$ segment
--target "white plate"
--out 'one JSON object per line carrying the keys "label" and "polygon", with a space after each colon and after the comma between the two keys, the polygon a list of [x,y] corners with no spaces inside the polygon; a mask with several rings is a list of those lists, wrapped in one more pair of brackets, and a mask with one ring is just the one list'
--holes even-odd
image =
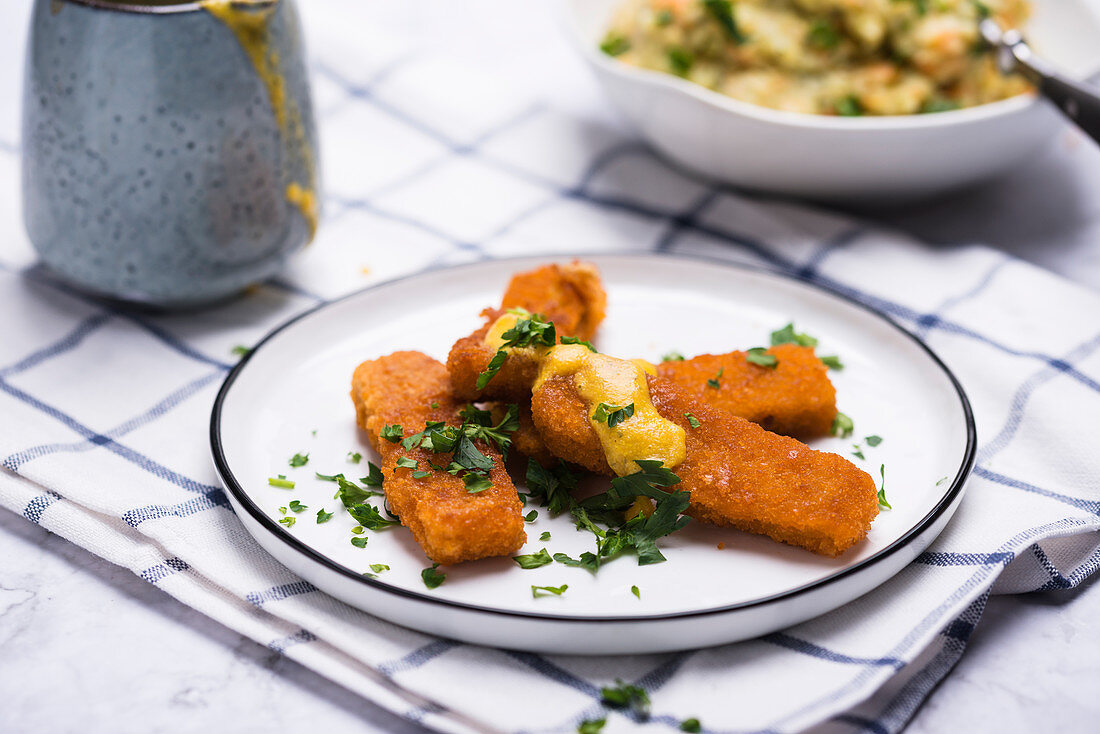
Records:
{"label": "white plate", "polygon": [[[670,74],[642,69],[621,63],[597,50],[614,11],[624,0],[559,0],[565,31],[582,57],[589,63],[611,101],[655,149],[679,165],[716,180],[768,191],[833,201],[880,200],[926,196],[973,183],[1016,167],[1054,134],[1062,123],[1053,107],[1026,95],[972,108],[934,114],[853,118],[783,112],[736,100]],[[1100,71],[1100,21],[1095,0],[1033,0],[1035,11],[1026,31],[1037,53],[1080,80]]]}
{"label": "white plate", "polygon": [[[941,530],[956,507],[974,455],[975,433],[968,401],[954,377],[924,345],[883,316],[814,285],[777,274],[712,261],[645,255],[592,257],[602,271],[609,297],[608,315],[596,344],[605,352],[655,360],[672,348],[689,355],[765,345],[771,331],[789,322],[820,339],[821,354],[840,354],[846,368],[833,374],[840,409],[854,419],[857,433],[849,440],[829,438],[813,442],[813,447],[849,455],[853,442],[875,433],[885,440],[876,448],[864,446],[864,468],[877,478],[880,465],[886,465],[887,496],[895,509],[879,514],[866,541],[833,560],[757,536],[696,524],[661,542],[668,562],[640,567],[632,556],[617,558],[593,574],[556,563],[526,571],[505,557],[450,567],[444,585],[429,591],[419,575],[429,562],[403,527],[370,533],[366,549],[350,545],[354,521],[333,498],[334,484],[313,478],[315,472],[364,476],[368,457],[377,461],[357,427],[348,393],[351,373],[360,361],[401,349],[418,349],[444,360],[453,341],[477,328],[482,307],[497,304],[511,274],[543,263],[546,258],[495,261],[429,272],[372,287],[309,312],[270,333],[227,377],[213,409],[211,434],[214,459],[233,506],[247,529],[270,554],[317,587],[355,606],[399,624],[435,634],[492,646],[575,654],[634,653],[700,647],[757,636],[829,611],[882,583],[918,555]],[[567,515],[550,519],[544,509],[528,528],[527,554],[543,548],[574,555],[593,548],[592,535],[576,530]],[[310,506],[289,529],[276,523],[291,498]],[[570,587],[562,597],[532,598],[531,585]],[[266,478],[285,473],[297,486],[290,491],[269,486]],[[287,461],[296,452],[309,452],[309,465],[292,470]],[[361,575],[378,562],[391,568],[374,579]],[[318,507],[337,514],[323,525],[314,521]],[[364,454],[358,467],[345,457],[354,450]],[[553,539],[539,543],[538,536],[549,529]]]}

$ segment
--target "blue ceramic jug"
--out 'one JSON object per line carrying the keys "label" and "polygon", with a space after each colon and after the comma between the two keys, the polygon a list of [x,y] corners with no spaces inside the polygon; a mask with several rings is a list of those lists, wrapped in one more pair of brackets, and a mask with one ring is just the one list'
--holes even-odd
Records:
{"label": "blue ceramic jug", "polygon": [[165,307],[187,307],[220,300],[272,275],[313,236],[319,213],[316,133],[295,0],[205,0],[199,3],[158,0],[36,0],[26,67],[23,118],[23,207],[28,234],[43,263],[64,280],[96,294]]}

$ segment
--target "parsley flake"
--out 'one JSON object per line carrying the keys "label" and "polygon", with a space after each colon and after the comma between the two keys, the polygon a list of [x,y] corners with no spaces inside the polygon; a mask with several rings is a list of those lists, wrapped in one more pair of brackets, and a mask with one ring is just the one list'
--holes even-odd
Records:
{"label": "parsley flake", "polygon": [[365,548],[368,542],[368,536],[357,536],[350,538],[351,544],[356,547],[361,548]]}
{"label": "parsley flake", "polygon": [[560,339],[560,343],[564,345],[582,345],[589,349],[593,353],[598,353],[598,350],[592,345],[590,341],[582,340],[574,336],[562,336]]}
{"label": "parsley flake", "polygon": [[411,472],[411,477],[415,479],[422,479],[427,477],[431,475],[431,472],[426,470],[420,470]]}
{"label": "parsley flake", "polygon": [[574,559],[563,553],[555,553],[552,560],[567,566],[584,568],[595,573],[599,565],[599,558],[592,552],[587,551],[582,553],[578,559]]}
{"label": "parsley flake", "polygon": [[474,473],[465,473],[462,478],[468,493],[471,494],[479,493],[492,487],[492,482],[487,478]]}
{"label": "parsley flake", "polygon": [[402,426],[385,424],[380,433],[380,437],[392,443],[396,443],[402,439],[403,435],[403,431]]}
{"label": "parsley flake", "polygon": [[529,523],[534,521],[538,516],[538,510],[533,510],[529,512],[524,516],[524,521]]}
{"label": "parsley flake", "polygon": [[755,347],[746,351],[746,361],[752,364],[773,369],[777,367],[778,361],[776,356],[768,353],[764,347]]}
{"label": "parsley flake", "polygon": [[724,29],[729,37],[737,44],[742,44],[748,39],[739,28],[734,15],[733,3],[729,0],[703,0],[704,7],[718,22]]}
{"label": "parsley flake", "polygon": [[434,589],[440,586],[446,579],[446,574],[437,570],[439,565],[438,563],[434,563],[431,567],[422,570],[421,575],[423,582],[428,589]]}
{"label": "parsley flake", "polygon": [[690,52],[683,48],[678,46],[674,46],[667,49],[667,54],[670,70],[675,74],[682,77],[687,75],[694,63],[694,55]]}
{"label": "parsley flake", "polygon": [[861,446],[858,444],[853,444],[853,450],[852,455],[862,460],[866,459],[865,455],[862,452]]}
{"label": "parsley flake", "polygon": [[559,587],[547,586],[538,586],[532,585],[531,587],[533,599],[550,594],[560,596],[568,589],[568,584],[564,584]]}
{"label": "parsley flake", "polygon": [[316,518],[316,523],[321,524],[328,521],[333,517],[333,513],[326,512],[322,507],[317,513]]}
{"label": "parsley flake", "polygon": [[271,486],[288,489],[293,489],[295,486],[295,481],[287,480],[284,475],[280,475],[275,478],[268,478],[268,484]]}
{"label": "parsley flake", "polygon": [[606,722],[606,718],[601,719],[585,720],[580,723],[577,728],[578,734],[600,734]]}
{"label": "parsley flake", "polygon": [[843,370],[844,366],[838,355],[826,355],[819,358],[820,360],[827,368],[839,371]]}
{"label": "parsley flake", "polygon": [[881,436],[876,435],[866,436],[864,440],[867,444],[872,447],[877,447],[883,440]]}
{"label": "parsley flake", "polygon": [[724,368],[720,368],[718,372],[714,378],[707,380],[707,386],[717,390],[721,388],[720,381],[724,373]]}
{"label": "parsley flake", "polygon": [[680,730],[692,734],[698,734],[702,729],[699,719],[693,717],[682,721],[679,726]]}
{"label": "parsley flake", "polygon": [[618,708],[628,708],[640,715],[647,715],[649,711],[650,701],[648,694],[642,687],[625,683],[621,680],[616,680],[616,686],[601,688],[601,698],[607,705]]}
{"label": "parsley flake", "polygon": [[550,555],[544,547],[538,553],[516,556],[512,558],[521,568],[527,570],[537,568],[552,563],[554,559]]}
{"label": "parsley flake", "polygon": [[563,461],[551,469],[546,469],[534,459],[529,459],[526,474],[526,485],[532,496],[541,498],[544,506],[548,508],[551,516],[555,516],[566,510],[571,510],[575,503],[570,493],[577,485],[577,481]]}
{"label": "parsley flake", "polygon": [[618,56],[628,51],[631,47],[631,43],[626,37],[612,31],[607,34],[599,47],[602,52],[610,56]]}
{"label": "parsley flake", "polygon": [[295,513],[299,513],[309,508],[308,506],[301,504],[299,500],[291,500],[289,503],[289,509]]}
{"label": "parsley flake", "polygon": [[309,454],[296,453],[294,456],[289,459],[289,466],[295,468],[303,466],[307,464],[309,460]]}
{"label": "parsley flake", "polygon": [[854,423],[850,417],[838,411],[838,412],[832,424],[831,431],[832,435],[842,438],[847,438],[851,436],[854,430]]}
{"label": "parsley flake", "polygon": [[358,452],[348,452],[347,458],[350,463],[356,464],[360,463],[362,458],[362,454]]}
{"label": "parsley flake", "polygon": [[242,357],[246,356],[251,352],[251,348],[243,345],[237,345],[232,348],[231,353],[237,356]]}
{"label": "parsley flake", "polygon": [[507,349],[540,346],[553,347],[557,342],[556,330],[553,323],[540,314],[532,314],[520,309],[510,311],[520,316],[512,327],[504,332],[501,336],[503,343],[484,370],[477,377],[476,388],[482,391],[502,367],[508,356]]}
{"label": "parsley flake", "polygon": [[287,507],[283,506],[282,506],[278,508],[278,510],[282,515],[286,515],[287,513]]}
{"label": "parsley flake", "polygon": [[295,524],[296,520],[293,516],[279,518],[278,522],[289,528]]}
{"label": "parsley flake", "polygon": [[406,456],[402,456],[397,459],[395,468],[406,468],[415,469],[418,465],[417,461]]}
{"label": "parsley flake", "polygon": [[545,531],[540,535],[539,540],[545,542],[551,540],[551,535],[550,531]]}
{"label": "parsley flake", "polygon": [[636,585],[632,585],[630,590],[633,595],[640,599],[641,598],[640,591],[639,587]]}
{"label": "parsley flake", "polygon": [[772,346],[791,343],[807,347],[815,347],[818,343],[817,339],[807,334],[796,332],[793,323],[788,323],[787,325],[778,330],[772,332],[770,336],[770,341]]}
{"label": "parsley flake", "polygon": [[325,481],[336,482],[341,479],[345,479],[343,473],[331,475],[325,475],[315,471],[315,478]]}
{"label": "parsley flake", "polygon": [[367,486],[379,487],[383,487],[384,477],[380,468],[373,463],[368,461],[368,476],[360,479],[363,484]]}
{"label": "parsley flake", "polygon": [[689,425],[693,428],[699,428],[702,424],[699,420],[689,413],[684,413],[683,415],[688,421]]}
{"label": "parsley flake", "polygon": [[379,573],[390,570],[389,566],[385,564],[370,564],[369,568],[375,573]]}
{"label": "parsley flake", "polygon": [[880,488],[878,492],[878,501],[880,508],[888,510],[893,510],[886,498],[885,491],[885,468],[884,464],[880,466],[880,472],[882,480]]}
{"label": "parsley flake", "polygon": [[859,100],[856,96],[849,96],[841,99],[836,103],[835,108],[837,114],[841,116],[851,117],[852,116],[863,116],[863,107]]}
{"label": "parsley flake", "polygon": [[670,351],[661,356],[661,362],[684,361],[685,359],[684,355],[676,351]]}
{"label": "parsley flake", "polygon": [[948,476],[944,476],[936,482],[935,486],[941,486],[943,483],[947,481],[949,477]]}
{"label": "parsley flake", "polygon": [[607,424],[609,428],[613,428],[620,423],[633,416],[635,409],[633,403],[625,406],[619,406],[601,402],[592,415],[592,419],[597,422],[603,422]]}

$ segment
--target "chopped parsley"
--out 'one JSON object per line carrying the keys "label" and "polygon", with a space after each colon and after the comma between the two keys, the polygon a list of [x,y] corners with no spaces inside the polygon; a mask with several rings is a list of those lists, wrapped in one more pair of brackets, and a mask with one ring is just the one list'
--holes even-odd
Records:
{"label": "chopped parsley", "polygon": [[641,596],[639,587],[636,585],[632,585],[630,590],[633,595],[640,599]]}
{"label": "chopped parsley", "polygon": [[402,456],[397,459],[395,468],[406,468],[415,469],[418,465],[417,461],[406,456]]}
{"label": "chopped parsley", "polygon": [[534,521],[538,516],[538,510],[532,510],[524,516],[524,521],[529,523]]}
{"label": "chopped parsley", "polygon": [[666,27],[672,23],[674,18],[673,14],[670,10],[666,9],[657,13],[654,19],[655,25],[658,27]]}
{"label": "chopped parsley", "polygon": [[770,339],[772,346],[791,343],[801,346],[813,347],[818,344],[818,340],[808,334],[796,332],[793,323],[788,323],[787,325],[778,330],[771,332]]}
{"label": "chopped parsley", "polygon": [[820,50],[826,51],[835,49],[841,41],[841,35],[833,25],[832,23],[824,19],[816,19],[811,25],[806,37],[807,44],[811,47]]}
{"label": "chopped parsley", "polygon": [[606,723],[606,718],[599,719],[585,720],[580,723],[577,728],[578,734],[599,734]]}
{"label": "chopped parsley", "polygon": [[380,434],[380,437],[392,443],[396,443],[402,439],[403,435],[403,431],[402,426],[385,424]]}
{"label": "chopped parsley", "polygon": [[601,402],[592,415],[592,419],[597,422],[603,422],[607,424],[609,428],[613,428],[620,423],[633,416],[635,410],[633,402],[625,406],[619,406]]}
{"label": "chopped parsley", "polygon": [[674,46],[667,49],[667,54],[670,70],[675,74],[682,77],[687,75],[694,63],[694,56],[690,52],[683,48],[678,46]]}
{"label": "chopped parsley", "polygon": [[948,476],[944,476],[936,482],[935,486],[941,486],[943,483],[947,481],[949,477]]}
{"label": "chopped parsley", "polygon": [[316,520],[317,524],[321,524],[328,521],[333,517],[333,513],[326,512],[322,507],[317,513]]}
{"label": "chopped parsley", "polygon": [[724,373],[724,368],[720,368],[718,372],[714,378],[707,380],[707,385],[712,388],[716,390],[720,389],[720,380]]}
{"label": "chopped parsley", "polygon": [[863,108],[857,97],[853,96],[849,96],[843,98],[836,102],[835,107],[836,113],[841,116],[851,117],[863,115]]}
{"label": "chopped parsley", "polygon": [[[613,479],[609,491],[585,499],[572,509],[572,514],[578,528],[590,531],[596,538],[596,554],[582,554],[580,561],[575,562],[566,555],[562,561],[556,554],[555,559],[567,565],[576,565],[596,570],[603,558],[613,558],[627,551],[633,551],[637,556],[639,566],[666,561],[656,544],[657,539],[683,528],[688,524],[689,518],[681,516],[689,505],[689,493],[685,491],[666,491],[662,489],[679,483],[680,479],[657,460],[637,460],[640,470],[633,474]],[[640,495],[656,500],[655,510],[649,516],[639,514],[625,521],[623,511],[630,507]],[[597,520],[609,526],[605,529],[596,525]]]}
{"label": "chopped parsley", "polygon": [[532,314],[520,309],[511,309],[510,313],[516,314],[520,317],[513,326],[502,334],[503,345],[496,353],[484,371],[479,374],[476,384],[477,390],[483,390],[502,367],[508,356],[507,348],[523,348],[533,346],[554,346],[557,341],[555,325],[539,314]]}
{"label": "chopped parsley", "polygon": [[693,428],[699,428],[702,424],[699,420],[689,413],[684,413],[683,415],[688,421],[689,425]]}
{"label": "chopped parsley", "polygon": [[692,734],[698,734],[702,728],[699,719],[693,717],[682,721],[679,726],[680,730]]}
{"label": "chopped parsley", "polygon": [[433,401],[430,405],[429,407],[434,410],[439,409],[440,405],[437,401]]}
{"label": "chopped parsley", "polygon": [[249,347],[242,345],[237,345],[232,348],[231,353],[236,356],[243,357],[248,355],[252,351]]}
{"label": "chopped parsley", "polygon": [[268,478],[268,484],[271,486],[288,489],[293,489],[295,486],[295,482],[286,479],[285,475],[279,475],[278,477],[272,478]]}
{"label": "chopped parsley", "polygon": [[872,447],[876,447],[883,442],[883,438],[877,435],[866,436],[864,440],[867,444]]}
{"label": "chopped parsley", "polygon": [[628,708],[640,715],[645,716],[649,713],[650,700],[646,691],[640,686],[625,683],[621,680],[616,680],[616,686],[601,688],[601,696],[604,703],[615,708]]}
{"label": "chopped parsley", "polygon": [[598,350],[592,345],[590,341],[582,340],[574,336],[562,336],[560,339],[560,343],[564,345],[582,345],[589,349],[593,353],[598,353]]}
{"label": "chopped parsley", "polygon": [[294,456],[289,459],[289,466],[295,468],[303,466],[307,464],[309,460],[309,454],[296,453]]}
{"label": "chopped parsley", "polygon": [[431,475],[431,472],[426,470],[419,470],[411,472],[411,477],[415,479],[420,479],[425,478]]}
{"label": "chopped parsley", "polygon": [[286,515],[287,513],[287,507],[283,506],[279,506],[278,510],[282,515]]}
{"label": "chopped parsley", "polygon": [[568,584],[564,584],[559,587],[547,586],[538,586],[532,585],[531,587],[533,599],[550,594],[561,596],[568,588]]}
{"label": "chopped parsley", "polygon": [[852,455],[862,460],[866,459],[865,455],[862,453],[861,444],[853,444],[853,450]]}
{"label": "chopped parsley", "polygon": [[472,473],[465,473],[462,478],[468,493],[471,494],[479,493],[492,487],[492,483],[488,478]]}
{"label": "chopped parsley", "polygon": [[344,479],[343,473],[331,475],[325,475],[315,471],[315,478],[325,481],[336,482],[340,479]]}
{"label": "chopped parsley", "polygon": [[554,559],[550,555],[544,547],[537,554],[520,555],[512,558],[522,569],[534,569],[552,563]]}
{"label": "chopped parsley", "polygon": [[571,510],[575,503],[570,493],[577,485],[577,481],[563,461],[551,469],[546,469],[534,459],[529,459],[526,474],[526,484],[533,497],[541,498],[543,506],[547,507],[552,517],[566,510]]}
{"label": "chopped parsley", "polygon": [[550,531],[545,531],[540,535],[539,540],[545,542],[551,540],[551,535]]}
{"label": "chopped parsley", "polygon": [[755,347],[746,351],[746,361],[752,364],[773,369],[778,365],[778,360],[775,355],[767,353],[766,347]]}
{"label": "chopped parsley", "polygon": [[362,525],[357,525],[352,528],[351,533],[359,535],[365,533],[365,529]]}
{"label": "chopped parsley", "polygon": [[838,355],[826,355],[819,358],[822,363],[827,367],[834,370],[839,371],[843,370],[844,366]]}
{"label": "chopped parsley", "polygon": [[279,518],[278,522],[289,528],[295,524],[296,520],[293,516]]}
{"label": "chopped parsley", "polygon": [[389,520],[383,518],[377,507],[366,503],[370,497],[381,496],[381,493],[364,489],[346,479],[338,478],[339,489],[335,497],[339,498],[348,512],[363,527],[370,530],[378,530],[400,524],[397,519]]}
{"label": "chopped parsley", "polygon": [[376,574],[381,572],[390,570],[389,566],[385,564],[370,564],[369,568]]}
{"label": "chopped parsley", "polygon": [[607,34],[600,45],[600,50],[610,56],[618,56],[628,51],[631,47],[631,43],[626,37],[612,31]]}
{"label": "chopped parsley", "polygon": [[845,414],[838,412],[832,424],[831,431],[832,435],[842,438],[847,438],[851,436],[854,430],[854,424],[851,418]]}
{"label": "chopped parsley", "polygon": [[599,558],[593,553],[589,551],[585,551],[576,559],[572,558],[566,554],[562,553],[555,553],[552,560],[567,566],[584,568],[594,573],[598,570],[599,564]]}
{"label": "chopped parsley", "polygon": [[299,513],[309,508],[308,506],[301,504],[299,500],[291,500],[289,503],[289,509],[295,513]]}
{"label": "chopped parsley", "polygon": [[880,473],[882,481],[878,494],[878,502],[881,509],[892,510],[891,504],[887,501],[885,493],[885,467],[884,464],[880,466]]}
{"label": "chopped parsley", "polygon": [[347,457],[348,461],[354,464],[359,464],[362,458],[362,454],[358,452],[348,452]]}
{"label": "chopped parsley", "polygon": [[350,538],[351,544],[356,547],[361,548],[365,548],[368,542],[368,536],[357,536]]}
{"label": "chopped parsley", "polygon": [[661,356],[661,362],[684,361],[685,359],[684,355],[676,351],[670,351]]}
{"label": "chopped parsley", "polygon": [[439,565],[438,563],[434,563],[431,567],[422,570],[421,575],[423,582],[428,589],[434,589],[440,586],[446,579],[446,574],[437,570]]}
{"label": "chopped parsley", "polygon": [[739,28],[734,15],[733,3],[729,0],[703,0],[704,7],[724,29],[729,37],[737,44],[742,44],[748,39]]}

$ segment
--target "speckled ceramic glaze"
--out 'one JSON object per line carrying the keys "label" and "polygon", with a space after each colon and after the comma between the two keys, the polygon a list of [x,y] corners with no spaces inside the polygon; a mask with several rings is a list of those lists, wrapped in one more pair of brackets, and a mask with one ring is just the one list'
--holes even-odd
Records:
{"label": "speckled ceramic glaze", "polygon": [[25,80],[23,192],[26,227],[43,262],[71,283],[102,295],[170,307],[197,305],[221,299],[275,273],[288,257],[310,239],[316,218],[316,137],[300,29],[294,0],[276,0],[273,8],[239,12],[267,12],[261,22],[235,26],[211,11],[212,4],[191,3],[157,7],[127,7],[99,0],[36,0],[33,16]]}

